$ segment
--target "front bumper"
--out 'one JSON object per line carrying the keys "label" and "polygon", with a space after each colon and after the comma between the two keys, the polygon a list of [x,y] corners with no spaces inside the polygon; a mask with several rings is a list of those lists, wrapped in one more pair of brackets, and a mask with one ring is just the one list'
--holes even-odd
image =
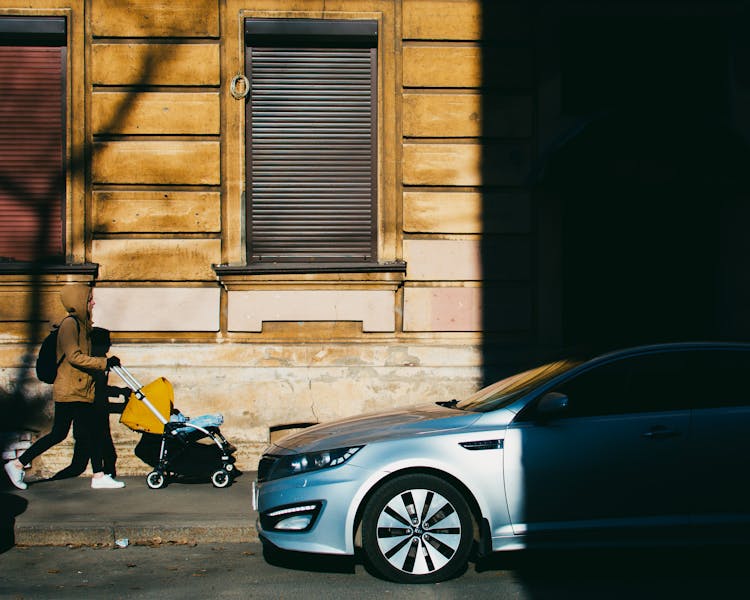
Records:
{"label": "front bumper", "polygon": [[354,528],[358,499],[369,474],[363,469],[347,464],[337,467],[260,483],[253,483],[253,505],[259,514],[256,524],[259,535],[281,549],[293,551],[345,555],[352,555],[354,551]]}

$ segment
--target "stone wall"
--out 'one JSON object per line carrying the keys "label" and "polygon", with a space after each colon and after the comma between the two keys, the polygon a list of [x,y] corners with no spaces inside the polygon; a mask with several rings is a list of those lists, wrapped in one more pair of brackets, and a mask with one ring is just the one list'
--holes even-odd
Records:
{"label": "stone wall", "polygon": [[[112,348],[132,374],[144,385],[158,377],[164,376],[173,384],[176,407],[189,416],[219,412],[225,417],[222,433],[238,448],[238,466],[243,470],[255,470],[260,453],[271,441],[301,427],[338,418],[422,403],[463,397],[477,388],[481,377],[481,351],[476,345],[462,344],[419,345],[415,344],[312,343],[291,345],[205,344],[121,344]],[[148,467],[133,455],[133,448],[141,436],[118,422],[118,415],[111,415],[111,429],[118,453],[118,473],[139,474],[147,472]],[[72,453],[72,434],[66,442],[47,452],[33,463],[35,472],[46,476],[65,466]],[[39,392],[50,395],[51,385],[35,384]],[[48,418],[41,423],[42,434],[48,426],[52,407],[48,406]],[[14,369],[4,369],[3,376],[7,378],[19,375]],[[125,385],[114,375],[110,375],[111,385]]]}

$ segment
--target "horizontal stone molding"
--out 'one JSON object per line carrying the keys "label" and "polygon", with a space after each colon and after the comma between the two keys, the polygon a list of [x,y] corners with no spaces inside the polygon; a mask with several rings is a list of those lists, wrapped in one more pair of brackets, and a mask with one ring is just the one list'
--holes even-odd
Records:
{"label": "horizontal stone molding", "polygon": [[120,141],[98,142],[93,145],[92,168],[92,178],[95,183],[116,184],[202,185],[220,185],[220,145],[218,141],[173,140],[169,141],[139,141]]}
{"label": "horizontal stone molding", "polygon": [[220,131],[220,108],[218,91],[202,92],[125,92],[97,91],[92,96],[92,127],[95,135],[133,134],[172,135],[218,135]]}
{"label": "horizontal stone molding", "polygon": [[[527,2],[490,2],[479,0],[403,0],[403,38],[407,39],[432,41],[437,40],[479,40],[483,38],[498,39],[522,39],[530,35],[532,9]],[[488,22],[492,24],[490,30],[485,29]]]}
{"label": "horizontal stone molding", "polygon": [[394,292],[387,290],[260,290],[256,291],[236,291],[228,293],[228,331],[261,332],[264,321],[362,321],[364,332],[391,332],[395,330],[395,321]]}
{"label": "horizontal stone molding", "polygon": [[[61,318],[65,313],[64,308],[60,300],[59,288],[51,288],[45,287],[39,290],[18,287],[3,290],[3,301],[0,305],[0,323],[8,322],[51,321]],[[38,314],[32,314],[34,304],[38,307]]]}
{"label": "horizontal stone molding", "polygon": [[130,43],[122,44],[94,43],[92,47],[92,84],[97,85],[172,85],[217,86],[220,81],[220,49],[218,44],[164,44]]}
{"label": "horizontal stone molding", "polygon": [[174,331],[219,331],[220,292],[219,288],[129,287],[96,287],[95,292],[95,302],[94,315],[95,325],[107,328],[112,331]]}
{"label": "horizontal stone molding", "polygon": [[92,207],[93,211],[93,228],[96,233],[217,233],[221,230],[221,198],[219,192],[188,191],[94,191]]}
{"label": "horizontal stone molding", "polygon": [[449,143],[404,143],[403,148],[403,180],[406,185],[437,186],[478,186],[482,185],[515,186],[523,185],[530,171],[531,161],[530,144],[525,141],[505,141],[485,144],[457,142]]}
{"label": "horizontal stone molding", "polygon": [[405,46],[403,50],[403,87],[479,88],[482,82],[482,49],[475,45],[459,46],[438,44],[431,46]]}
{"label": "horizontal stone molding", "polygon": [[526,330],[530,325],[531,305],[529,289],[522,287],[505,289],[494,287],[487,288],[475,287],[407,287],[404,291],[404,330],[409,332],[500,331],[517,331]]}
{"label": "horizontal stone molding", "polygon": [[482,0],[472,0],[461,2],[453,0],[403,0],[403,36],[407,39],[416,39],[477,40],[481,38],[482,30]]}
{"label": "horizontal stone molding", "polygon": [[464,137],[526,138],[532,136],[533,126],[533,99],[530,95],[492,94],[488,92],[484,96],[479,93],[448,93],[444,92],[429,92],[407,93],[403,95],[403,134],[408,137],[445,138]]}
{"label": "horizontal stone molding", "polygon": [[92,254],[102,265],[100,272],[101,280],[130,281],[211,281],[215,279],[211,266],[220,257],[221,241],[217,239],[178,239],[137,238],[139,239],[104,239],[94,240],[92,244]]}
{"label": "horizontal stone molding", "polygon": [[445,287],[443,288],[407,288],[404,292],[404,331],[482,331],[482,289],[477,287]]}
{"label": "horizontal stone molding", "polygon": [[407,279],[413,281],[477,281],[481,280],[510,281],[526,280],[530,277],[531,263],[531,250],[529,238],[525,236],[502,236],[483,240],[415,239],[404,240],[404,252],[407,263]]}
{"label": "horizontal stone molding", "polygon": [[531,203],[528,193],[507,193],[435,191],[404,191],[404,231],[416,233],[471,234],[492,233],[529,233],[531,229]]}
{"label": "horizontal stone molding", "polygon": [[127,0],[98,0],[92,3],[92,30],[94,36],[113,37],[206,37],[219,35],[219,3],[215,0]]}

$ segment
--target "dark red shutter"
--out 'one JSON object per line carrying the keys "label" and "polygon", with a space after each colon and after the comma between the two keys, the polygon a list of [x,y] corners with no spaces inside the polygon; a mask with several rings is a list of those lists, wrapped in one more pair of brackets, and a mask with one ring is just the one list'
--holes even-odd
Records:
{"label": "dark red shutter", "polygon": [[65,176],[64,101],[65,47],[45,46],[0,45],[0,260],[28,261],[63,257]]}

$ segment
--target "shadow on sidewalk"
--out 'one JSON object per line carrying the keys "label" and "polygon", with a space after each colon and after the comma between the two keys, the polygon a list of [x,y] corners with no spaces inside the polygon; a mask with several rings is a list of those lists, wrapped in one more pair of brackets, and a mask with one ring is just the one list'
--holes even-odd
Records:
{"label": "shadow on sidewalk", "polygon": [[16,495],[7,492],[9,485],[4,481],[0,483],[0,555],[14,546],[15,542],[15,518],[26,510],[28,504],[27,500]]}
{"label": "shadow on sidewalk", "polygon": [[526,597],[531,599],[558,598],[668,598],[744,597],[750,583],[750,575],[747,569],[747,544],[675,547],[574,549],[546,550],[539,549],[513,552],[498,552],[475,563],[477,573],[489,572],[508,573],[523,586]]}
{"label": "shadow on sidewalk", "polygon": [[274,566],[287,569],[310,572],[326,573],[354,574],[356,565],[359,561],[357,557],[349,556],[322,555],[282,550],[267,542],[262,544],[263,550],[263,556],[267,563]]}

